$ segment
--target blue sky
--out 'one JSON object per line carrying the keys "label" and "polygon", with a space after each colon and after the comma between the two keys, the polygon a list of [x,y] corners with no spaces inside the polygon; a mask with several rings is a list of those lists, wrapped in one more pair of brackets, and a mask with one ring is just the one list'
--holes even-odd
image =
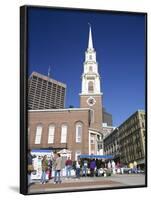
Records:
{"label": "blue sky", "polygon": [[101,86],[103,94],[103,105],[106,109],[106,111],[112,114],[114,126],[118,126],[134,112],[139,109],[145,109],[145,17],[142,13],[141,15],[123,13],[107,12],[94,12],[86,11],[84,12],[76,10],[59,10],[35,8],[30,8],[28,16],[29,21],[28,32],[28,63],[29,75],[34,71],[47,75],[49,66],[51,66],[51,77],[57,80],[67,84],[66,107],[72,105],[75,107],[79,107],[79,94],[81,91],[81,77],[83,70],[83,66],[85,51],[87,49],[89,28],[88,23],[91,23],[92,29],[93,44],[96,51],[97,59],[99,66],[99,71],[101,78]]}

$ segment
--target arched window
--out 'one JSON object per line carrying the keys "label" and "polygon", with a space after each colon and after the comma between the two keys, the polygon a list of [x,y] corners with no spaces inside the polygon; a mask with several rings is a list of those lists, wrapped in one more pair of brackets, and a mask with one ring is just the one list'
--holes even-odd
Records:
{"label": "arched window", "polygon": [[93,93],[94,90],[94,86],[92,81],[89,81],[88,84],[88,91],[89,93]]}
{"label": "arched window", "polygon": [[92,55],[89,55],[89,59],[92,60]]}
{"label": "arched window", "polygon": [[92,72],[93,70],[92,66],[89,66],[89,72]]}
{"label": "arched window", "polygon": [[81,143],[82,141],[82,133],[83,129],[82,131],[83,127],[82,123],[78,122],[77,124],[76,122],[76,143]]}
{"label": "arched window", "polygon": [[65,124],[64,123],[61,127],[61,143],[66,143],[67,141],[67,125]]}
{"label": "arched window", "polygon": [[95,144],[95,135],[91,134],[90,139],[91,144]]}
{"label": "arched window", "polygon": [[40,144],[41,143],[42,129],[42,125],[38,125],[36,128],[36,135],[35,140],[35,144]]}
{"label": "arched window", "polygon": [[50,125],[49,127],[48,134],[48,144],[50,144],[54,143],[54,139],[55,127],[54,125]]}

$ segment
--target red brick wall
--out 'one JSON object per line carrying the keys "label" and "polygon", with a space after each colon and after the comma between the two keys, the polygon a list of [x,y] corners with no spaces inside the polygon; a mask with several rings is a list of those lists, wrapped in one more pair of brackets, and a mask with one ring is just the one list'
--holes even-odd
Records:
{"label": "red brick wall", "polygon": [[[34,111],[30,111],[28,115],[30,132],[29,133],[29,147],[30,149],[37,148],[46,148],[50,147],[57,148],[66,148],[66,145],[69,150],[72,151],[72,157],[74,160],[75,156],[75,151],[80,151],[84,154],[88,154],[88,143],[89,145],[88,138],[88,127],[89,129],[88,118],[89,114],[88,110],[80,110],[72,111],[66,110],[68,111],[58,111],[54,112],[48,111],[40,111],[36,112]],[[76,143],[76,132],[75,123],[79,121],[83,123],[82,143]],[[52,144],[48,144],[48,129],[50,124],[55,124],[55,130],[54,143]],[[67,132],[67,144],[62,144],[61,143],[61,125],[65,123],[68,127]],[[38,124],[41,124],[43,128],[41,142],[41,144],[35,144],[36,128]]]}
{"label": "red brick wall", "polygon": [[83,108],[90,108],[94,110],[94,123],[91,124],[91,128],[98,129],[96,130],[100,131],[102,127],[102,96],[94,96],[92,95],[93,98],[95,98],[96,102],[93,106],[89,106],[87,103],[87,100],[90,96],[83,95],[83,97],[81,94],[80,99],[80,107]]}

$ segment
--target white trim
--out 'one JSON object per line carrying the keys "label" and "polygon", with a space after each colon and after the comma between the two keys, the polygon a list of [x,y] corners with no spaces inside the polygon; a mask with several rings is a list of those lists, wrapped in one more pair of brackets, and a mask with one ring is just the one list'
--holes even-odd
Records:
{"label": "white trim", "polygon": [[98,135],[103,134],[101,132],[95,129],[89,128],[88,130],[95,134],[100,134]]}
{"label": "white trim", "polygon": [[90,94],[86,93],[79,93],[80,96],[90,96],[90,95],[95,97],[100,96],[104,95],[103,94],[102,92],[100,93],[94,93],[92,94],[88,93]]}
{"label": "white trim", "polygon": [[88,130],[93,134],[98,135],[102,134],[96,131],[94,131],[90,129]]}
{"label": "white trim", "polygon": [[88,131],[89,137],[89,156],[90,154],[91,149],[90,140],[90,131]]}

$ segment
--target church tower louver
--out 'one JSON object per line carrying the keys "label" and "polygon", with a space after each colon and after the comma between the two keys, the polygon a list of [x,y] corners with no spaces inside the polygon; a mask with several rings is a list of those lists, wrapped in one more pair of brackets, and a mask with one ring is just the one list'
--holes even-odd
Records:
{"label": "church tower louver", "polygon": [[102,97],[100,79],[101,79],[99,74],[98,71],[98,64],[96,60],[96,52],[93,46],[93,44],[91,26],[89,26],[89,32],[88,47],[85,53],[84,70],[82,76],[82,86],[80,96],[80,107],[83,108],[91,108],[93,115],[92,119],[91,128],[100,132],[102,128]]}

